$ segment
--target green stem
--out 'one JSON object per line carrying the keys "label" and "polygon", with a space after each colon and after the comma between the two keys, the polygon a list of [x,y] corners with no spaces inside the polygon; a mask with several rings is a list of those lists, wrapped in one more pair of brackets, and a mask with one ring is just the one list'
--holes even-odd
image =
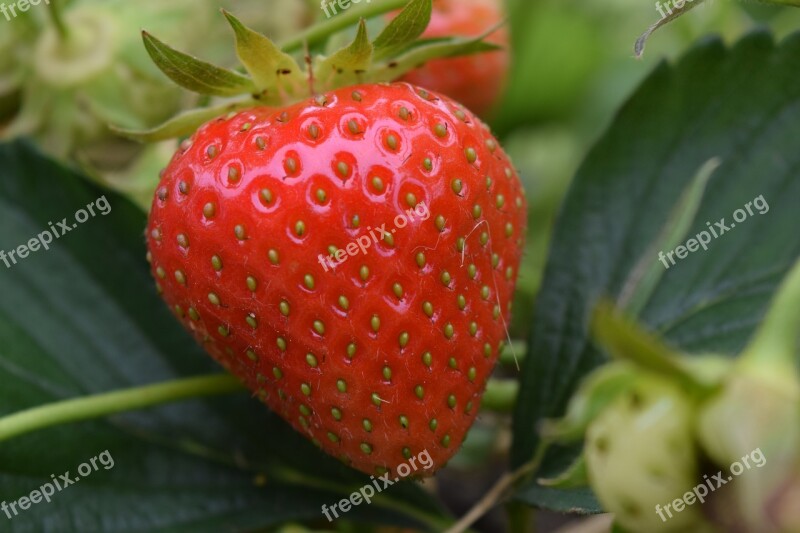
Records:
{"label": "green stem", "polygon": [[69,34],[67,27],[64,21],[63,15],[62,4],[63,0],[51,0],[49,6],[49,10],[50,17],[59,36],[62,43],[64,43],[68,40]]}
{"label": "green stem", "polygon": [[487,386],[481,401],[481,407],[487,410],[502,413],[510,413],[513,409],[515,405],[519,390],[519,381],[508,379],[497,379],[493,378],[488,381]]}
{"label": "green stem", "polygon": [[519,501],[508,501],[505,506],[506,514],[508,521],[507,531],[511,533],[534,533],[533,509],[526,504]]}
{"label": "green stem", "polygon": [[500,364],[508,366],[517,366],[525,360],[527,349],[527,344],[525,341],[517,340],[513,340],[511,345],[506,344],[503,349],[499,357]]}
{"label": "green stem", "polygon": [[538,470],[550,443],[542,441],[539,445],[532,459],[514,471],[504,474],[486,494],[451,528],[447,529],[445,533],[463,533],[501,500],[507,496],[517,483],[526,478]]}
{"label": "green stem", "polygon": [[365,3],[334,15],[326,21],[311,27],[301,32],[281,45],[282,51],[289,52],[301,50],[306,43],[311,46],[323,41],[331,35],[354,25],[362,18],[369,19],[404,7],[410,0],[376,0],[372,3]]}
{"label": "green stem", "polygon": [[0,442],[34,431],[57,425],[97,418],[128,411],[136,410],[190,398],[231,393],[243,389],[243,385],[235,378],[227,373],[182,379],[161,383],[61,401],[32,408],[0,418]]}

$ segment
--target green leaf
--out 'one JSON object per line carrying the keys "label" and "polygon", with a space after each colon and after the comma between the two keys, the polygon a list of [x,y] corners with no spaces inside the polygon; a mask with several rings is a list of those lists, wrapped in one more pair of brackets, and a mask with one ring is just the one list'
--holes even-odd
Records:
{"label": "green leaf", "polygon": [[234,16],[223,9],[224,14],[235,34],[237,56],[252,78],[259,92],[271,93],[282,90],[293,94],[301,87],[305,80],[300,67],[292,57],[284,52],[267,37],[245,26]]}
{"label": "green leaf", "polygon": [[703,386],[692,374],[683,362],[681,354],[665,344],[662,339],[647,331],[628,317],[623,315],[607,301],[600,301],[593,312],[590,329],[594,342],[605,350],[608,355],[618,360],[634,363],[640,368],[661,376],[670,378],[690,389],[698,390]]}
{"label": "green leaf", "polygon": [[252,94],[256,92],[256,87],[249,78],[236,72],[215,66],[178,51],[149,34],[143,30],[142,35],[146,50],[159,69],[172,80],[185,89],[205,95],[222,96],[232,96],[244,94]]}
{"label": "green leaf", "polygon": [[232,103],[210,108],[201,108],[183,112],[170,119],[166,122],[149,130],[127,130],[111,125],[110,129],[121,136],[142,142],[153,142],[180,137],[190,136],[203,124],[215,118],[237,110],[244,109],[258,104],[254,101],[250,100],[244,102]]}
{"label": "green leaf", "polygon": [[341,49],[330,56],[319,61],[314,70],[317,83],[322,87],[340,87],[357,84],[370,67],[372,58],[373,48],[368,38],[366,23],[363,18],[359,23],[356,37],[350,45]]}
{"label": "green leaf", "polygon": [[[143,411],[51,428],[3,442],[0,447],[0,500],[14,501],[68,470],[74,478],[78,466],[108,449],[115,467],[101,468],[54,495],[51,503],[41,502],[18,514],[9,525],[14,531],[196,532],[255,531],[286,521],[305,520],[326,524],[320,506],[334,504],[371,480],[325,455],[246,392],[201,400],[197,399]],[[47,246],[7,267],[0,258],[0,416],[49,402],[216,372],[220,370],[181,327],[157,295],[146,262],[142,233],[146,216],[126,199],[91,186],[85,179],[37,154],[27,143],[0,144],[0,249],[8,253],[61,221],[71,230]],[[430,495],[411,482],[386,488],[372,504],[350,509],[346,519],[442,530],[449,524]],[[96,216],[77,224],[75,213],[91,204]]]}
{"label": "green leaf", "polygon": [[571,488],[567,489],[545,487],[533,482],[520,488],[516,496],[520,500],[524,502],[536,501],[543,508],[562,513],[574,515],[585,515],[597,513],[600,506],[590,487]]}
{"label": "green leaf", "polygon": [[[660,235],[698,169],[711,158],[719,157],[722,164],[709,180],[688,235],[707,231],[721,219],[730,229],[703,248],[671,263],[634,319],[684,353],[739,354],[766,311],[773,292],[800,253],[800,235],[797,231],[797,201],[800,196],[798,136],[800,125],[800,35],[793,35],[777,47],[767,33],[755,32],[727,50],[720,40],[704,40],[673,66],[663,63],[648,77],[619,112],[613,124],[589,154],[577,174],[557,220],[542,289],[537,299],[514,423],[513,466],[523,465],[539,446],[538,421],[561,416],[583,377],[607,359],[589,337],[589,318],[598,296],[618,297],[645,252]],[[532,505],[561,508],[567,504],[560,494],[528,484],[516,497]],[[749,201],[752,213],[739,223],[732,218],[737,209],[745,209]],[[542,469],[552,471],[553,457],[546,456]],[[656,253],[649,261],[660,261]]]}
{"label": "green leaf", "polygon": [[430,21],[432,10],[432,0],[412,0],[401,12],[398,16],[391,21],[378,36],[373,43],[376,60],[388,57],[415,41],[426,29]]}

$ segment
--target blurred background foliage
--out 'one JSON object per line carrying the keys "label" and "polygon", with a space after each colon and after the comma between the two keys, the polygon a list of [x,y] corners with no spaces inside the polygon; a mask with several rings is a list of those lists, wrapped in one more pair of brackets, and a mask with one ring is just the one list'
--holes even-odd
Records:
{"label": "blurred background foliage", "polygon": [[[157,69],[143,47],[140,32],[143,28],[179,48],[216,63],[233,64],[236,60],[227,24],[217,11],[222,8],[234,11],[258,29],[280,41],[308,23],[309,7],[300,0],[243,1],[239,0],[140,0],[133,2],[122,0],[52,0],[53,10],[33,6],[10,21],[0,18],[0,138],[31,137],[49,155],[74,164],[94,179],[130,197],[144,208],[148,208],[158,175],[175,150],[173,142],[144,146],[118,137],[109,130],[108,124],[131,129],[145,129],[162,122],[182,109],[203,104],[197,97],[178,88]],[[67,39],[60,39],[56,17],[67,27]]]}
{"label": "blurred background foliage", "polygon": [[653,2],[638,0],[610,0],[595,2],[576,0],[508,0],[512,38],[513,63],[508,91],[491,123],[517,167],[525,183],[529,200],[528,250],[515,306],[514,333],[524,335],[530,316],[521,310],[532,311],[533,296],[537,293],[546,260],[551,224],[572,177],[590,147],[607,128],[617,110],[644,78],[662,61],[672,61],[679,57],[697,40],[710,35],[720,36],[728,45],[752,30],[763,27],[771,29],[777,41],[800,28],[800,10],[733,1],[707,2],[652,34],[642,59],[634,58],[633,45],[639,35],[660,18]]}
{"label": "blurred background foliage", "polygon": [[[10,23],[0,17],[0,138],[31,137],[46,153],[77,168],[105,186],[118,190],[147,210],[159,173],[175,149],[174,141],[145,147],[117,137],[108,128],[109,122],[128,128],[150,127],[183,109],[203,102],[178,89],[154,68],[141,43],[140,29],[146,29],[177,48],[217,64],[235,65],[229,29],[217,10],[222,6],[279,43],[323,15],[316,0],[74,0],[59,3],[62,17],[78,28],[74,47],[53,47],[55,26],[46,9],[31,9]],[[729,1],[708,2],[653,34],[642,59],[634,59],[633,44],[637,37],[660,16],[651,0],[507,0],[512,37],[513,66],[507,92],[490,123],[520,171],[529,195],[529,236],[511,330],[512,338],[527,338],[531,315],[545,265],[552,223],[575,172],[587,152],[640,81],[659,63],[677,58],[699,39],[714,33],[730,43],[756,27],[770,27],[777,40],[800,27],[800,10]],[[448,494],[448,505],[457,515],[477,500],[504,466],[511,439],[509,417],[494,413],[481,417],[461,453],[437,480],[440,494]],[[56,75],[70,62],[85,63],[84,75],[69,79]],[[497,373],[515,377],[515,364],[509,351]],[[487,518],[488,525],[499,519],[496,514]]]}

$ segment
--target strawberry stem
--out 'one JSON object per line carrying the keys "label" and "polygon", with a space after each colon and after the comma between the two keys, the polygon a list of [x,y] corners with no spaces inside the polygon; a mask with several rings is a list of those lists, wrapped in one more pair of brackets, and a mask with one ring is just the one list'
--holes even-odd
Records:
{"label": "strawberry stem", "polygon": [[524,503],[519,501],[508,501],[505,506],[505,512],[508,522],[507,530],[511,533],[531,533],[535,531],[532,527],[536,511],[531,507]]}
{"label": "strawberry stem", "polygon": [[516,366],[525,360],[527,353],[527,343],[524,341],[514,339],[511,344],[505,343],[498,360],[501,365],[508,366]]}
{"label": "strawberry stem", "polygon": [[498,413],[508,413],[512,411],[515,405],[519,390],[519,382],[511,379],[498,379],[492,378],[487,382],[487,386],[481,401],[481,408]]}
{"label": "strawberry stem", "polygon": [[306,43],[310,46],[320,43],[332,35],[356,24],[361,18],[368,19],[405,7],[409,0],[383,0],[380,2],[363,4],[349,9],[301,32],[281,45],[281,49],[286,53],[302,50]]}
{"label": "strawberry stem", "polygon": [[191,398],[225,394],[243,390],[243,385],[235,378],[228,374],[217,374],[205,376],[181,379],[166,382],[59,401],[28,409],[0,418],[0,442],[28,433],[57,425],[99,418],[118,413],[141,409]]}
{"label": "strawberry stem", "polygon": [[538,470],[546,452],[549,447],[549,443],[542,441],[532,459],[515,470],[504,474],[486,494],[457,522],[444,533],[462,533],[466,531],[487,512],[508,495],[511,489],[519,482]]}

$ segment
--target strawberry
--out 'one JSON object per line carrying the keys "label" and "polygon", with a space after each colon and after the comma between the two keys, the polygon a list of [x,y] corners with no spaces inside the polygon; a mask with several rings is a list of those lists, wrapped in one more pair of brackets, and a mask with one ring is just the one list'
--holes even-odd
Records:
{"label": "strawberry", "polygon": [[[152,139],[192,128],[198,118],[217,115],[185,140],[161,176],[146,231],[149,256],[159,291],[176,316],[218,362],[241,379],[256,396],[326,452],[367,473],[404,473],[400,466],[426,452],[435,465],[415,475],[430,475],[457,451],[477,413],[480,398],[503,341],[525,234],[526,206],[521,183],[506,154],[483,123],[457,102],[406,83],[371,83],[319,90],[328,83],[373,75],[360,69],[375,54],[386,62],[379,72],[412,67],[421,48],[416,47],[402,60],[405,49],[425,27],[399,32],[397,24],[419,24],[419,13],[431,0],[412,0],[405,23],[402,14],[371,44],[363,20],[354,44],[328,58],[318,58],[317,67],[308,77],[312,95],[292,58],[226,13],[237,36],[237,53],[251,76],[200,63],[145,34],[145,43],[162,70],[184,86],[209,94],[244,92],[252,99],[215,108],[191,112],[139,137]],[[455,40],[422,47],[424,55],[482,50],[480,41]]]}
{"label": "strawberry", "polygon": [[[510,57],[507,49],[510,43],[507,29],[503,27],[490,34],[485,41],[504,47],[504,49],[464,57],[436,59],[406,74],[402,79],[409,82],[452,97],[482,117],[486,117],[499,99],[505,87],[509,69]],[[485,33],[502,22],[505,16],[501,0],[434,0],[434,7],[430,24],[423,35],[429,39],[450,35],[477,36]]]}

